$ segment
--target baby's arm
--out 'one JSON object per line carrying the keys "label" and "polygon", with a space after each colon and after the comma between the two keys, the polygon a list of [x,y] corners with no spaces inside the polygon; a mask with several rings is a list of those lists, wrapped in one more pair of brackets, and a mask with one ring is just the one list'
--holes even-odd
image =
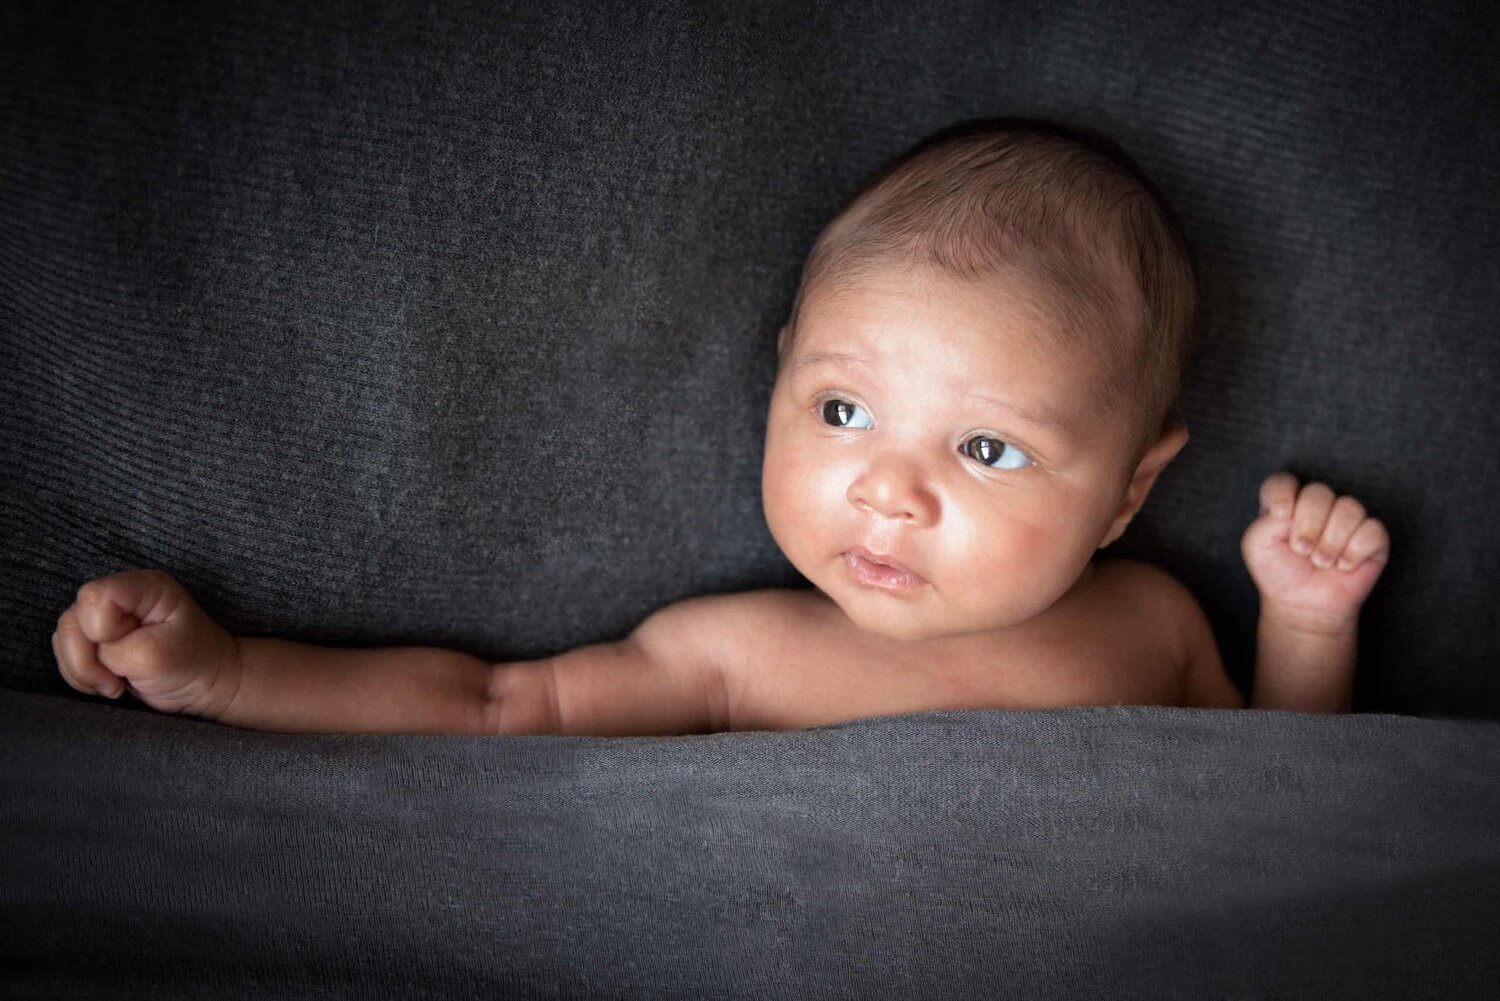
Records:
{"label": "baby's arm", "polygon": [[61,615],[52,641],[60,672],[74,689],[116,699],[127,690],[158,711],[190,715],[245,728],[297,732],[482,733],[488,708],[491,667],[479,659],[453,651],[423,648],[333,649],[269,638],[236,638],[217,624],[173,577],[156,570],[139,570],[90,581],[81,588],[74,603]]}
{"label": "baby's arm", "polygon": [[1337,497],[1326,484],[1312,483],[1300,488],[1294,475],[1282,471],[1267,478],[1260,488],[1261,514],[1242,537],[1242,555],[1262,597],[1252,701],[1253,708],[1343,713],[1351,710],[1359,610],[1389,559],[1389,535],[1381,522],[1367,516],[1364,507],[1352,497]]}
{"label": "baby's arm", "polygon": [[243,728],[292,732],[379,732],[421,734],[658,734],[707,732],[728,724],[714,658],[709,653],[719,606],[728,596],[692,599],[658,610],[624,640],[581,647],[547,659],[492,664],[456,651],[431,648],[332,649],[276,639],[231,636],[200,608],[178,581],[159,571],[144,569],[89,581],[60,619],[52,642],[62,676],[77,690],[116,698],[127,689],[158,711],[191,715]]}

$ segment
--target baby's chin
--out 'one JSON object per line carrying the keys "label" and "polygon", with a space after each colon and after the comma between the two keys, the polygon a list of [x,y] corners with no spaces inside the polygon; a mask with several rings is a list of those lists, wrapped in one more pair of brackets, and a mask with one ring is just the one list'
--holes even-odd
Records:
{"label": "baby's chin", "polygon": [[833,598],[853,624],[872,635],[902,643],[917,643],[948,638],[984,630],[975,628],[954,628],[952,624],[932,622],[915,608],[902,610],[901,614],[890,608],[883,609],[860,606],[856,607]]}
{"label": "baby's chin", "polygon": [[928,592],[926,601],[880,600],[884,597],[875,592],[825,593],[844,613],[851,623],[868,633],[894,642],[918,644],[998,634],[1028,622],[1043,611],[1046,607],[989,605],[982,608],[969,607],[961,608],[948,604],[944,594]]}

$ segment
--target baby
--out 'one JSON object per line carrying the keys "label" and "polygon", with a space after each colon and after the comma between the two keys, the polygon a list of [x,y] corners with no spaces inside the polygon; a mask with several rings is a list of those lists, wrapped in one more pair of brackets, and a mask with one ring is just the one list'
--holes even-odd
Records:
{"label": "baby", "polygon": [[[1122,151],[1103,137],[1044,123],[1009,120],[967,124],[932,137],[876,174],[817,239],[778,345],[779,361],[769,412],[762,481],[765,518],[777,545],[815,588],[692,597],[654,612],[627,637],[536,660],[492,664],[460,652],[426,648],[336,649],[228,634],[169,575],[148,569],[86,582],[51,638],[61,674],[75,690],[117,698],[126,690],[155,709],[272,731],[510,734],[655,735],[808,727],[867,717],[959,708],[1031,709],[1118,704],[1243,708],[1199,604],[1173,576],[1142,562],[1094,555],[1122,535],[1162,471],[1189,440],[1175,407],[1196,310],[1195,276],[1186,244],[1164,204]],[[1358,611],[1389,558],[1388,532],[1354,499],[1279,471],[1260,485],[1260,515],[1243,533],[1242,555],[1261,596],[1253,707],[1331,713],[1350,709]]]}

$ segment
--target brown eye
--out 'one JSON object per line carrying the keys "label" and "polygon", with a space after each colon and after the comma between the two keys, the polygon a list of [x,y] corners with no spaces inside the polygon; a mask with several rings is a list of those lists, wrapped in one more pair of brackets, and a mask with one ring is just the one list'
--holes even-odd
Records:
{"label": "brown eye", "polygon": [[[822,418],[829,425],[839,427],[849,426],[855,419],[855,414],[864,412],[858,405],[842,399],[829,399],[822,404],[820,409]],[[865,420],[868,427],[868,415]]]}
{"label": "brown eye", "polygon": [[960,445],[960,451],[987,466],[994,468],[1015,469],[1024,468],[1032,464],[1032,460],[1013,445],[992,437],[975,436]]}

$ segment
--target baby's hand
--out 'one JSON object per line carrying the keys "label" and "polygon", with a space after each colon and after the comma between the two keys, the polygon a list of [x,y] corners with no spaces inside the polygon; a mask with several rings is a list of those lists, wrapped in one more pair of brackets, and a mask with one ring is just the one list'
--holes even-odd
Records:
{"label": "baby's hand", "polygon": [[202,715],[217,713],[231,699],[238,682],[239,661],[237,640],[203,611],[177,580],[160,571],[139,570],[97,579],[83,585],[74,603],[61,615],[51,641],[61,674],[70,686],[82,692],[116,698],[128,688],[136,697],[158,711]]}
{"label": "baby's hand", "polygon": [[1289,471],[1270,475],[1260,487],[1261,515],[1248,527],[1242,538],[1242,557],[1261,594],[1263,611],[1271,611],[1289,624],[1325,631],[1344,629],[1354,624],[1361,606],[1389,559],[1389,536],[1382,522],[1367,516],[1363,504],[1349,496],[1337,497],[1327,485],[1317,481],[1298,489],[1298,481]]}

